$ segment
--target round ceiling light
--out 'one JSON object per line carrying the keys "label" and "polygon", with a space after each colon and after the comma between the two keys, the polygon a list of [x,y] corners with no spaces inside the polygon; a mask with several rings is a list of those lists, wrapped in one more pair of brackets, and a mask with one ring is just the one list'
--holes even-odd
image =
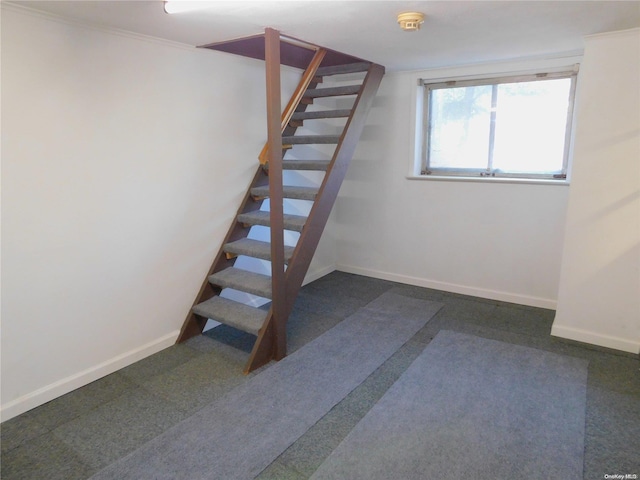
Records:
{"label": "round ceiling light", "polygon": [[406,12],[398,15],[397,20],[401,28],[405,31],[415,31],[419,30],[422,23],[424,23],[424,19],[425,15],[419,12]]}

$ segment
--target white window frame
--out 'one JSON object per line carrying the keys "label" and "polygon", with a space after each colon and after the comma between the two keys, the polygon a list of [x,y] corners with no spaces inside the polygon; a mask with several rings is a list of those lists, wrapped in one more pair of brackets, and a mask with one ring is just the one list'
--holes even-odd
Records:
{"label": "white window frame", "polygon": [[[483,75],[475,77],[466,77],[462,79],[420,79],[418,83],[422,91],[418,97],[422,104],[418,111],[422,112],[417,131],[420,154],[420,178],[467,178],[475,180],[485,179],[541,180],[563,183],[567,182],[567,172],[569,168],[576,87],[577,82],[578,64],[562,69],[554,68],[517,74],[499,74],[491,76]],[[558,174],[518,173],[497,172],[489,170],[491,166],[489,158],[487,160],[487,169],[456,169],[430,168],[428,163],[430,130],[429,106],[430,92],[436,89],[500,84],[548,80],[558,78],[570,78],[571,82],[566,124],[562,171]]]}

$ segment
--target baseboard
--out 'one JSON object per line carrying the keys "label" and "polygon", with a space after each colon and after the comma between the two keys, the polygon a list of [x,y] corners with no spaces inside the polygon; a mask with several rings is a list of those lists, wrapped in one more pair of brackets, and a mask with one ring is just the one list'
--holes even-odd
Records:
{"label": "baseboard", "polygon": [[179,334],[179,329],[162,337],[93,367],[58,381],[15,399],[0,407],[0,420],[4,421],[14,417],[103,377],[146,357],[158,352],[174,344]]}
{"label": "baseboard", "polygon": [[384,272],[341,264],[337,264],[336,269],[340,271],[382,279],[410,285],[423,287],[455,293],[489,299],[530,306],[555,310],[558,302],[554,299],[548,299],[507,292],[484,289],[462,285],[454,284],[404,275]]}
{"label": "baseboard", "polygon": [[311,271],[308,271],[303,281],[303,285],[310,283],[326,275],[327,275],[336,270],[336,265],[330,265],[325,267]]}
{"label": "baseboard", "polygon": [[553,324],[551,331],[551,335],[557,337],[603,347],[635,354],[640,354],[640,341],[633,341],[589,331]]}

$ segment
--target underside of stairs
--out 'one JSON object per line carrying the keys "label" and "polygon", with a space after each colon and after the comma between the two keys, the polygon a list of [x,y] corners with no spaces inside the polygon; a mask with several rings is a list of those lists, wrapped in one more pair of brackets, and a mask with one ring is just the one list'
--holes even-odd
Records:
{"label": "underside of stairs", "polygon": [[[245,373],[286,355],[286,324],[356,147],[384,72],[380,65],[283,35],[271,28],[263,34],[201,47],[265,60],[266,70],[268,140],[259,157],[258,167],[234,220],[184,323],[177,342],[181,342],[201,333],[210,319],[256,336],[255,344],[245,367]],[[280,112],[280,65],[303,69],[302,77],[284,112]],[[296,175],[302,175],[303,184],[289,184]],[[317,183],[309,186],[309,176]],[[270,234],[264,239],[265,226]],[[309,213],[300,216],[300,210]]]}

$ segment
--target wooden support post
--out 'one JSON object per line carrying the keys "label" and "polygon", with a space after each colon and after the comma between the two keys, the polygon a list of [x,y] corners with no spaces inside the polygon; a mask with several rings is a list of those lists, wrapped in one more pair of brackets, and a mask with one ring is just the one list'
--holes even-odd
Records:
{"label": "wooden support post", "polygon": [[283,201],[282,149],[280,64],[280,34],[276,29],[266,28],[265,33],[265,50],[266,72],[268,147],[269,179],[270,215],[272,284],[272,310],[273,314],[272,323],[275,342],[273,356],[275,360],[283,359],[286,354],[286,291],[284,287],[284,246]]}

